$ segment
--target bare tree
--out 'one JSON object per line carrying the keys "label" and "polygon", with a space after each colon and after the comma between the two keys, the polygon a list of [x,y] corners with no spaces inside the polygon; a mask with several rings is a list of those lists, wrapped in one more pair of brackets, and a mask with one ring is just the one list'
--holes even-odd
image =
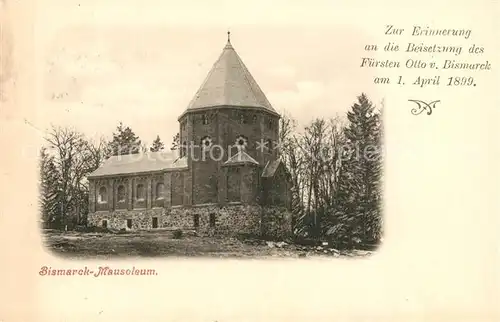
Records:
{"label": "bare tree", "polygon": [[294,221],[294,223],[303,216],[304,206],[302,189],[302,184],[304,168],[304,160],[302,152],[298,147],[297,132],[297,122],[287,113],[285,111],[280,119],[280,130],[279,134],[280,148],[280,158],[290,173],[292,185],[291,192],[291,205]]}
{"label": "bare tree", "polygon": [[81,214],[87,212],[88,196],[88,184],[86,176],[100,166],[104,160],[106,143],[104,139],[100,139],[95,142],[88,141],[82,134],[71,128],[53,127],[47,135],[46,140],[49,144],[47,151],[51,156],[59,184],[59,192],[57,200],[61,221],[63,225],[68,223],[68,215],[72,215],[79,223],[81,220]]}
{"label": "bare tree", "polygon": [[316,119],[306,126],[303,131],[298,132],[296,121],[285,112],[280,121],[280,142],[281,152],[280,157],[287,167],[290,173],[293,186],[292,191],[292,209],[298,220],[297,227],[300,234],[308,232],[318,236],[322,234],[335,219],[336,207],[336,197],[339,187],[338,180],[341,172],[342,150],[345,141],[343,131],[345,120],[339,116],[329,119]]}

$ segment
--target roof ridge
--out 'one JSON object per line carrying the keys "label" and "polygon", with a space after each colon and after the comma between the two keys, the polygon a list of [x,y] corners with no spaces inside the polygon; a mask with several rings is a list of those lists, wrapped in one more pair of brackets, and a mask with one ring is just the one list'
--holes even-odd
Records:
{"label": "roof ridge", "polygon": [[235,51],[238,63],[243,70],[244,71],[243,76],[245,79],[250,89],[250,92],[253,96],[255,101],[259,101],[256,96],[252,88],[252,85],[250,81],[247,76],[248,73],[249,75],[249,72],[242,60],[237,54],[236,50],[233,51]]}
{"label": "roof ridge", "polygon": [[[234,162],[241,162],[245,163],[246,162],[253,163],[258,165],[260,163],[257,161],[251,156],[242,149],[237,153],[227,160],[224,164],[226,164]],[[243,156],[247,158],[247,160],[243,160]],[[239,158],[238,159],[238,160],[235,159]]]}

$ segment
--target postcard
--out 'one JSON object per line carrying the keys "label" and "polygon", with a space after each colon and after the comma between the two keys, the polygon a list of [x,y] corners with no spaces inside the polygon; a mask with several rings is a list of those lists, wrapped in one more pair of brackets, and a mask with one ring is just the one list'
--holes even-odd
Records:
{"label": "postcard", "polygon": [[0,321],[491,321],[500,320],[499,300],[499,134],[499,3],[494,1],[465,2],[321,1],[98,1],[50,0],[21,3],[5,0],[1,3],[0,112],[2,156],[0,211],[3,273]]}

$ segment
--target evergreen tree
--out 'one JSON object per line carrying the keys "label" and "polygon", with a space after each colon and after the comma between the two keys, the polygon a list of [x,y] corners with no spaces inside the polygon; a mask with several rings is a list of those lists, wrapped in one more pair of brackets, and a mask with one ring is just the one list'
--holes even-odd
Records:
{"label": "evergreen tree", "polygon": [[339,180],[339,189],[337,196],[339,206],[339,214],[338,223],[330,233],[339,236],[345,236],[347,244],[359,243],[366,244],[379,243],[382,225],[381,216],[381,171],[382,161],[381,138],[382,131],[380,115],[364,93],[363,93],[347,114],[348,124],[344,131],[347,145],[343,152],[341,174]]}
{"label": "evergreen tree", "polygon": [[45,227],[53,227],[58,225],[61,218],[59,204],[58,202],[60,185],[58,179],[58,175],[53,156],[50,156],[47,152],[46,148],[42,148],[40,152],[40,158],[39,169],[40,173],[39,192],[39,201],[40,209]]}
{"label": "evergreen tree", "polygon": [[113,140],[109,144],[109,154],[112,156],[128,154],[136,154],[145,149],[141,144],[141,140],[135,134],[130,127],[124,127],[121,121],[116,130],[113,134]]}
{"label": "evergreen tree", "polygon": [[158,152],[164,150],[164,144],[161,140],[158,134],[156,138],[153,142],[150,148],[150,151],[153,152]]}
{"label": "evergreen tree", "polygon": [[171,150],[174,151],[179,149],[180,143],[180,136],[178,132],[172,139]]}

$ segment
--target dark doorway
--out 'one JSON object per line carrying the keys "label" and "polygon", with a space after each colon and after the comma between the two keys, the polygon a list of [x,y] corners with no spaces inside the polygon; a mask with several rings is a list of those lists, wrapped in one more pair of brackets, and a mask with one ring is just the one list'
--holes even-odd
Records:
{"label": "dark doorway", "polygon": [[196,214],[194,215],[193,216],[194,226],[196,229],[199,228],[199,216],[200,215]]}
{"label": "dark doorway", "polygon": [[209,216],[209,221],[210,227],[215,227],[216,222],[216,218],[214,213],[211,213]]}
{"label": "dark doorway", "polygon": [[127,226],[130,230],[132,227],[132,219],[127,219]]}
{"label": "dark doorway", "polygon": [[152,228],[158,228],[158,219],[157,217],[153,217],[152,220]]}
{"label": "dark doorway", "polygon": [[103,220],[102,222],[102,226],[103,228],[107,228],[108,227],[107,223],[108,224],[107,220]]}

